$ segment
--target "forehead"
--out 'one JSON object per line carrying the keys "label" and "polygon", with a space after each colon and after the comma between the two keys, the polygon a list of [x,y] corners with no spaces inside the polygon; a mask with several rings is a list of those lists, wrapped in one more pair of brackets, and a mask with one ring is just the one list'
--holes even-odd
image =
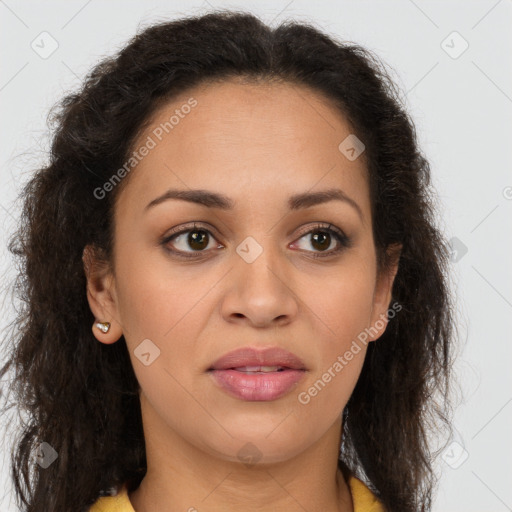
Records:
{"label": "forehead", "polygon": [[339,145],[353,136],[351,126],[332,102],[319,93],[300,85],[288,83],[244,83],[234,80],[202,85],[191,89],[158,108],[133,146],[134,151],[144,153],[133,170],[124,194],[126,202],[140,201],[146,203],[169,188],[216,190],[234,198],[242,194],[245,200],[282,200],[281,196],[334,187],[341,188],[361,204],[362,210],[369,207],[369,201],[364,153],[355,160],[349,159]]}

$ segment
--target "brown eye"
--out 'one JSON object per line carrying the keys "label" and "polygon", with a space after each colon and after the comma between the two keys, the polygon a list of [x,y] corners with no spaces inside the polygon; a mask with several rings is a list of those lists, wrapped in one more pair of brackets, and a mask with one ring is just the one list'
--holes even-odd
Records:
{"label": "brown eye", "polygon": [[[352,245],[351,240],[340,229],[339,233],[337,228],[331,227],[331,225],[325,226],[320,225],[302,235],[294,245],[311,253],[311,257],[326,257],[336,255],[344,249]],[[309,237],[309,242],[305,244],[300,243],[302,239],[308,240]],[[312,250],[307,247],[308,243],[314,249]]]}
{"label": "brown eye", "polygon": [[208,247],[210,241],[214,238],[208,230],[199,228],[194,228],[192,229],[184,230],[171,236],[166,238],[164,242],[167,247],[172,241],[173,248],[169,250],[175,252],[189,253],[198,252],[204,252]]}

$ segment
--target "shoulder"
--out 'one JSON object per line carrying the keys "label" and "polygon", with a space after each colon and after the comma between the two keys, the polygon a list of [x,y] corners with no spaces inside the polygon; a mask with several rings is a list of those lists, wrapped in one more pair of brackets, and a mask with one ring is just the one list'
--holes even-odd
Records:
{"label": "shoulder", "polygon": [[383,505],[367,486],[358,478],[351,474],[348,478],[347,481],[352,497],[354,512],[385,512],[385,509]]}
{"label": "shoulder", "polygon": [[128,492],[126,487],[124,484],[117,492],[117,494],[110,496],[102,496],[92,505],[88,512],[135,512],[128,497]]}

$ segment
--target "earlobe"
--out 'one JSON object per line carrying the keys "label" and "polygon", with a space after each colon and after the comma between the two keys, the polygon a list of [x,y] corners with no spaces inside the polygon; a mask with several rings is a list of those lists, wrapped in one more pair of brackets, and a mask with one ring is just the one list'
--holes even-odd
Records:
{"label": "earlobe", "polygon": [[116,322],[107,322],[95,320],[93,324],[92,329],[93,334],[97,340],[105,344],[110,344],[114,343],[119,340],[122,334],[122,329],[120,325]]}
{"label": "earlobe", "polygon": [[114,279],[108,262],[98,254],[98,250],[89,245],[84,248],[82,258],[87,282],[86,289],[87,298],[91,311],[95,317],[95,321],[92,326],[92,331],[97,340],[103,343],[110,344],[116,342],[121,336],[123,331],[118,319],[116,297],[114,287]]}

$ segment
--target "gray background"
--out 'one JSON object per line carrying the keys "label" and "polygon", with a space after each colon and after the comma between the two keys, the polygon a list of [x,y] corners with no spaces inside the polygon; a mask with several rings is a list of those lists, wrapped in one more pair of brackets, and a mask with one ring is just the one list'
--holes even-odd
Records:
{"label": "gray background", "polygon": [[[310,21],[332,35],[367,46],[394,69],[394,78],[403,92],[417,128],[421,147],[431,163],[434,183],[439,196],[439,223],[453,245],[452,277],[458,300],[458,323],[461,345],[456,374],[464,393],[454,418],[455,435],[437,466],[442,478],[434,508],[436,512],[512,511],[512,443],[509,438],[512,421],[512,393],[510,320],[512,309],[511,235],[512,213],[511,135],[512,129],[512,0],[430,2],[417,0],[383,1],[265,1],[255,2],[101,1],[95,0],[48,2],[0,0],[0,41],[2,46],[0,84],[1,127],[0,150],[0,221],[2,225],[0,254],[2,302],[1,327],[11,319],[13,312],[8,287],[14,274],[5,245],[8,234],[14,229],[18,212],[13,200],[32,170],[44,162],[49,140],[46,130],[47,111],[61,96],[79,84],[82,77],[99,59],[119,49],[137,30],[153,21],[202,13],[214,8],[240,8],[261,15],[265,21],[277,24],[287,18]],[[9,438],[1,444],[3,459],[0,474],[0,511],[15,512],[9,473]],[[47,57],[53,43],[58,48]]]}

